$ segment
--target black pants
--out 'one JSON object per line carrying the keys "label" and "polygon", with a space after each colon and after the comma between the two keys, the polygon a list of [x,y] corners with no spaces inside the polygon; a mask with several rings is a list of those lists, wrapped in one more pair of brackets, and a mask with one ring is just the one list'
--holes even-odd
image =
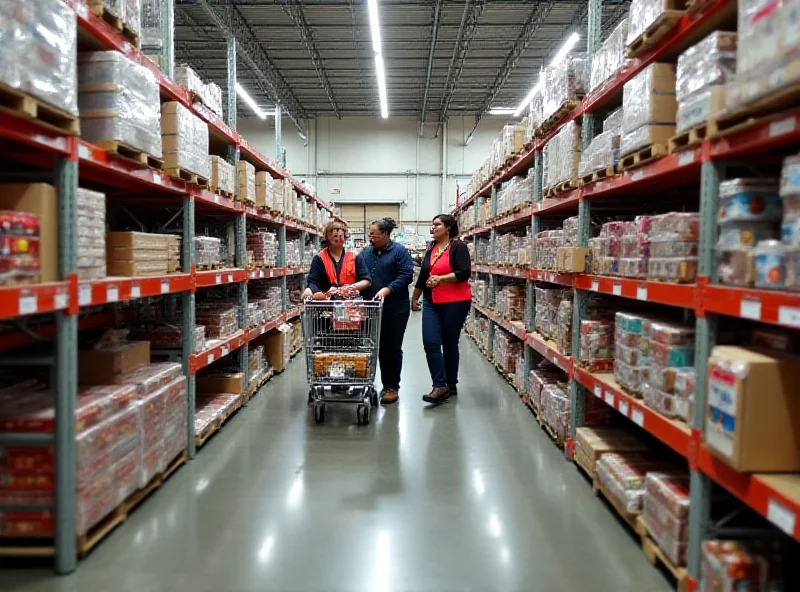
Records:
{"label": "black pants", "polygon": [[402,346],[405,333],[410,314],[410,309],[398,311],[384,310],[382,314],[379,354],[379,362],[383,389],[399,389],[403,357]]}
{"label": "black pants", "polygon": [[471,300],[438,304],[432,303],[426,300],[424,304],[422,320],[422,339],[433,387],[439,388],[458,384],[459,356],[459,338],[471,306]]}

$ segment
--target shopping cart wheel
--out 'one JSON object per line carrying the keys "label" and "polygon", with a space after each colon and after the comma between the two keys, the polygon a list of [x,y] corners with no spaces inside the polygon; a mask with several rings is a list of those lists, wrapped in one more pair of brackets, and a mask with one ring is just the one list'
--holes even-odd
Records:
{"label": "shopping cart wheel", "polygon": [[369,393],[369,399],[372,406],[377,407],[379,403],[379,399],[378,394],[375,388],[371,386]]}
{"label": "shopping cart wheel", "polygon": [[367,404],[359,404],[357,410],[357,419],[359,425],[365,425],[369,424],[370,418],[370,406]]}
{"label": "shopping cart wheel", "polygon": [[325,419],[325,404],[319,404],[314,406],[314,410],[315,422],[319,424],[324,423]]}
{"label": "shopping cart wheel", "polygon": [[313,402],[314,398],[314,390],[312,387],[309,391],[308,396],[308,402],[309,404]]}

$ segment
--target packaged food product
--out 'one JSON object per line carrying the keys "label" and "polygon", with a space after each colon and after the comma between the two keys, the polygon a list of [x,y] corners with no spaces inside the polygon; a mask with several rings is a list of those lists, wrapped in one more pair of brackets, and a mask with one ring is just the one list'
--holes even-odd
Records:
{"label": "packaged food product", "polygon": [[651,258],[648,262],[648,278],[652,279],[677,282],[681,283],[692,282],[696,279],[697,273],[697,257],[689,257],[684,259],[670,258]]}
{"label": "packaged food product", "polygon": [[[642,384],[642,393],[645,403],[651,408],[667,417],[682,419],[688,423],[691,419],[693,400],[691,397],[683,397],[663,391],[648,383]],[[648,370],[649,375],[652,371],[652,366]]]}
{"label": "packaged food product", "polygon": [[761,540],[751,539],[746,541],[728,540],[707,540],[702,542],[702,551],[700,592],[738,592],[743,590],[762,591],[784,591],[783,572],[783,553],[780,543],[776,540]]}
{"label": "packaged food product", "polygon": [[772,240],[765,240],[759,242],[755,250],[755,285],[758,288],[771,289],[782,289],[785,285],[785,248],[780,241]]}
{"label": "packaged food product", "polygon": [[720,205],[719,220],[720,224],[737,221],[780,221],[782,214],[782,204],[778,189],[778,181],[774,179],[748,179],[740,178],[721,182],[719,191]]}

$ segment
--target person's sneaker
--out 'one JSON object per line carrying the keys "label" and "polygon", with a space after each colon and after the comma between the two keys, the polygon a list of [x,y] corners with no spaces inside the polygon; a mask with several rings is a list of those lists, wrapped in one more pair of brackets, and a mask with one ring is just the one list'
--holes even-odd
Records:
{"label": "person's sneaker", "polygon": [[382,390],[380,402],[385,405],[390,404],[397,403],[399,396],[399,390],[387,388]]}
{"label": "person's sneaker", "polygon": [[448,388],[450,396],[456,396],[458,395],[457,386],[455,385],[448,385]]}

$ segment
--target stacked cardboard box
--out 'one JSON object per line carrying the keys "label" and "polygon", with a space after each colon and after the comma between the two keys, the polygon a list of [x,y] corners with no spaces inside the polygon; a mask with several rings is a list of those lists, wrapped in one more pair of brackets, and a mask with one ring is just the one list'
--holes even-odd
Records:
{"label": "stacked cardboard box", "polygon": [[167,274],[176,272],[180,265],[180,238],[176,235],[157,234],[125,231],[127,232],[110,232],[106,234],[106,251],[107,271],[110,276],[142,276]]}
{"label": "stacked cardboard box", "polygon": [[250,163],[246,161],[239,161],[237,165],[238,193],[237,194],[239,201],[251,205],[256,205],[256,176],[255,167]]}
{"label": "stacked cardboard box", "polygon": [[78,241],[78,276],[80,280],[97,279],[106,277],[106,237],[105,233],[106,221],[106,208],[105,195],[85,189],[79,187],[77,197],[78,221],[77,227]]}
{"label": "stacked cardboard box", "polygon": [[267,171],[258,171],[255,176],[255,204],[258,209],[275,210],[274,205],[275,199],[273,186],[278,183]]}
{"label": "stacked cardboard box", "polygon": [[207,124],[200,119],[178,102],[168,102],[161,105],[161,128],[165,168],[168,172],[172,172],[176,169],[207,179],[211,178],[211,167],[209,157],[209,136]]}
{"label": "stacked cardboard box", "polygon": [[231,195],[236,195],[236,170],[234,166],[230,164],[221,157],[216,155],[209,155],[211,175],[210,182],[212,191],[219,191]]}
{"label": "stacked cardboard box", "polygon": [[624,112],[620,148],[621,155],[629,154],[653,144],[665,144],[675,133],[677,109],[676,90],[676,72],[674,64],[656,63],[647,67],[624,86],[623,95]]}
{"label": "stacked cardboard box", "polygon": [[596,475],[596,463],[603,454],[610,452],[644,452],[647,446],[634,435],[619,427],[582,427],[576,429],[575,448],[575,461],[594,479]]}

